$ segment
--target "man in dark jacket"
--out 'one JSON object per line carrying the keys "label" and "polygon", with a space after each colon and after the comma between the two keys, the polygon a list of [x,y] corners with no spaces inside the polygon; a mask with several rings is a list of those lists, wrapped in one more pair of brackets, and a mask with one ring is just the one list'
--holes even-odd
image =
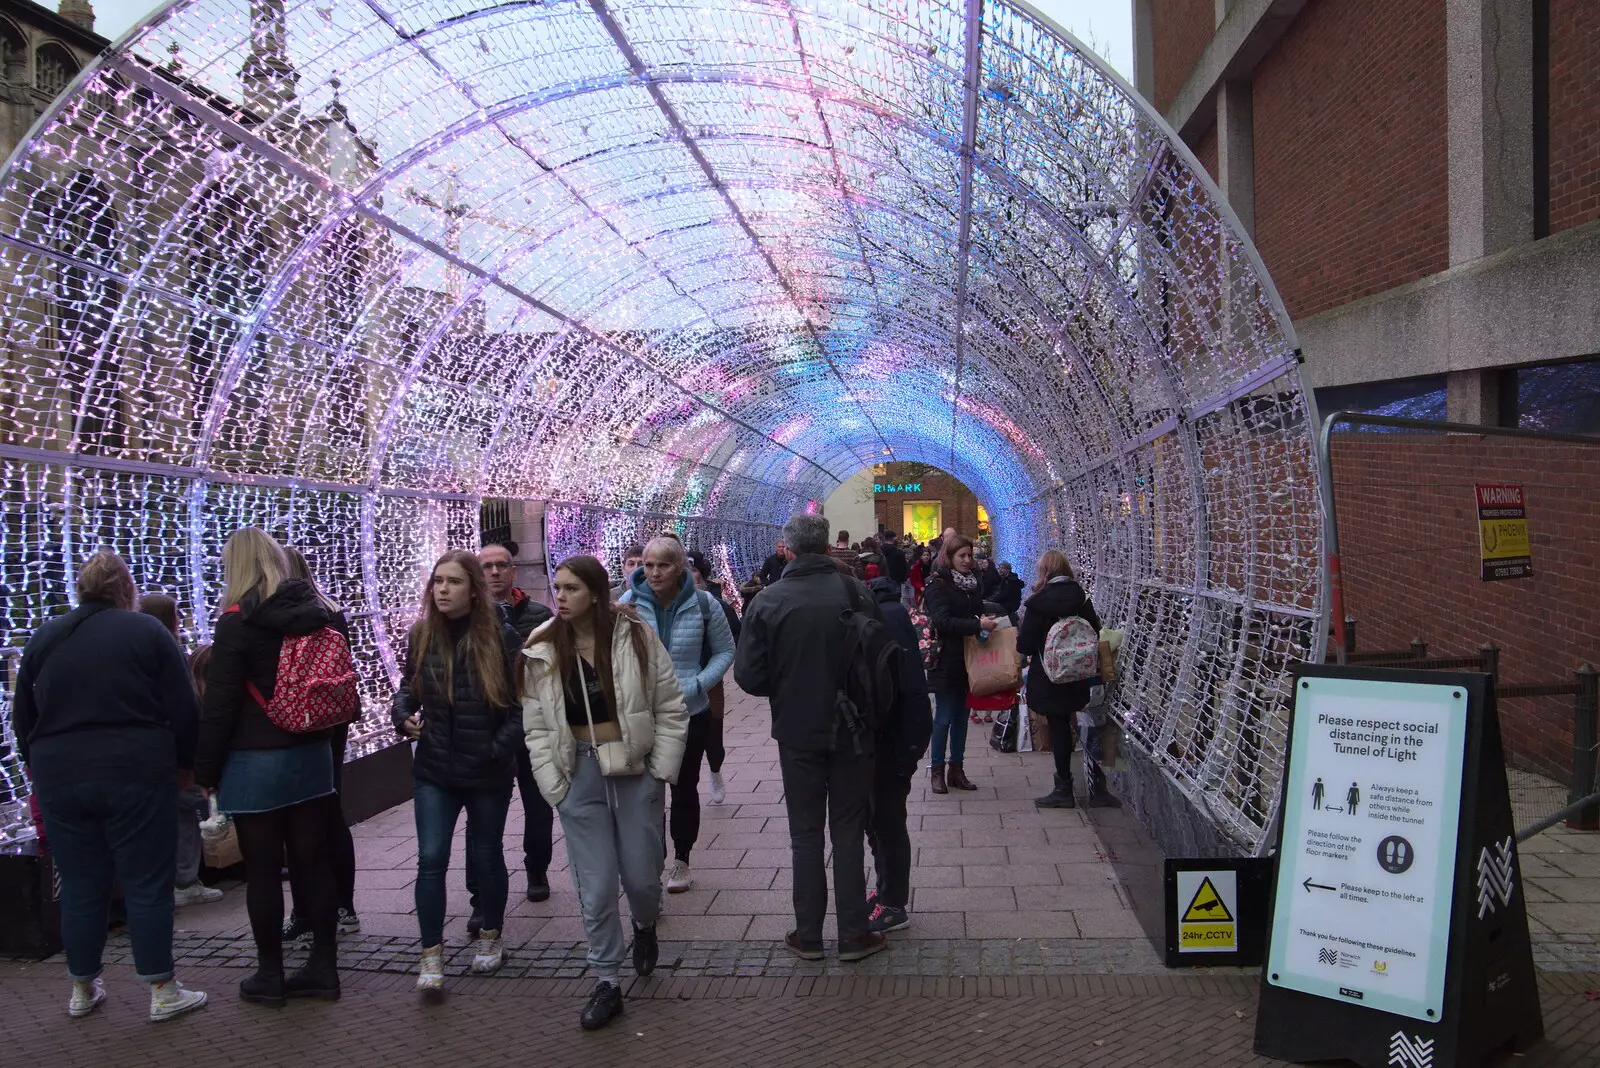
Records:
{"label": "man in dark jacket", "polygon": [[898,547],[897,536],[893,531],[884,532],[878,552],[883,559],[887,576],[899,586],[903,586],[908,580],[909,564],[903,551]]}
{"label": "man in dark jacket", "polygon": [[994,600],[1004,614],[1011,616],[1015,622],[1019,612],[1025,587],[1021,578],[1014,573],[1009,563],[1003,561],[998,564],[999,574],[998,589],[994,596]]}
{"label": "man in dark jacket", "polygon": [[869,924],[872,931],[885,933],[909,927],[910,876],[912,853],[907,826],[906,801],[931,735],[932,709],[916,631],[906,607],[900,600],[900,584],[886,575],[870,584],[889,633],[901,648],[897,714],[880,723],[877,736],[872,815],[866,835],[874,855],[878,882]]}
{"label": "man in dark jacket", "polygon": [[[547,872],[553,856],[553,811],[538,789],[533,777],[529,753],[525,745],[517,746],[517,787],[524,813],[523,845],[524,867],[527,878],[526,897],[531,903],[547,900],[550,894]],[[506,624],[513,628],[523,643],[537,627],[553,617],[547,606],[529,597],[515,585],[516,573],[512,546],[495,543],[484,546],[477,555],[483,567],[489,592],[498,604]],[[473,911],[468,923],[469,937],[476,937],[481,927],[481,916],[477,908],[476,875],[472,861],[474,854],[470,831],[466,847],[466,883]]]}
{"label": "man in dark jacket", "polygon": [[763,586],[771,586],[782,578],[784,570],[788,564],[789,558],[786,553],[784,541],[780,538],[777,542],[775,552],[766,559],[759,573],[760,578]]}
{"label": "man in dark jacket", "polygon": [[736,682],[749,694],[771,698],[772,737],[778,742],[794,865],[793,891],[797,928],[784,939],[787,949],[806,960],[823,958],[822,932],[827,900],[827,882],[823,859],[824,823],[831,833],[840,960],[861,960],[886,947],[886,935],[870,930],[866,896],[863,841],[870,810],[874,758],[871,752],[861,753],[839,714],[836,698],[845,663],[846,631],[841,616],[854,605],[877,620],[884,618],[870,593],[852,578],[842,575],[828,554],[828,521],[819,515],[798,515],[783,529],[790,560],[782,581],[763,592],[745,616],[734,668]]}

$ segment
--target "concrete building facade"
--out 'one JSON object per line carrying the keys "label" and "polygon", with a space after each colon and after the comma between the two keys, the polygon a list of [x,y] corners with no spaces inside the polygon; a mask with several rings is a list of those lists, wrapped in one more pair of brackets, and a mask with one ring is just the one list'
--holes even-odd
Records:
{"label": "concrete building facade", "polygon": [[1339,389],[1409,381],[1372,396],[1444,395],[1444,412],[1461,421],[1517,425],[1531,416],[1517,399],[1527,370],[1600,357],[1600,79],[1600,4],[1566,0],[1135,0],[1136,82],[1196,153],[1250,231],[1300,333],[1309,382],[1341,406],[1366,394]]}

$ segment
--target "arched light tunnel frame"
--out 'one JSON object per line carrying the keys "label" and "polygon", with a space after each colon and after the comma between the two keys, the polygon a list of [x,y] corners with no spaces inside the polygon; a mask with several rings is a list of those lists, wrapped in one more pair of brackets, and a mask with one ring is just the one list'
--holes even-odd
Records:
{"label": "arched light tunnel frame", "polygon": [[[122,536],[136,568],[187,572],[177,588],[194,638],[208,633],[220,523],[256,522],[313,540],[354,519],[354,546],[311,544],[314,563],[336,570],[365,628],[366,737],[380,744],[382,688],[396,677],[396,646],[432,551],[476,534],[476,502],[508,488],[491,468],[524,432],[533,450],[597,414],[577,394],[642,405],[636,419],[593,423],[612,444],[550,459],[545,482],[552,554],[601,546],[669,520],[705,542],[728,573],[751,570],[775,523],[858,468],[887,457],[922,460],[947,469],[980,491],[1007,554],[1020,559],[1054,542],[1071,549],[1105,614],[1130,628],[1127,677],[1113,708],[1138,746],[1242,850],[1261,850],[1274,809],[1282,740],[1282,669],[1291,658],[1321,658],[1326,633],[1314,400],[1300,385],[1293,328],[1239,222],[1194,156],[1151,107],[1067,33],[1021,1],[709,0],[703,11],[782,14],[791,32],[789,67],[653,67],[623,24],[629,14],[674,3],[543,0],[502,4],[406,30],[401,21],[430,5],[334,0],[323,20],[356,19],[328,52],[354,71],[415,51],[471,103],[477,96],[435,53],[474,21],[593,16],[623,60],[622,68],[490,101],[384,159],[350,188],[273,126],[283,115],[247,116],[200,82],[252,49],[246,0],[173,0],[81,72],[7,164],[0,207],[17,226],[0,236],[0,315],[28,334],[26,276],[4,266],[51,263],[121,289],[84,375],[58,344],[55,381],[32,396],[10,384],[39,370],[10,346],[0,361],[0,388],[19,400],[0,416],[5,502],[23,509],[0,572],[14,600],[13,560],[33,561],[32,583],[5,615],[9,663],[35,624],[70,598],[72,558]],[[129,224],[143,251],[130,258],[73,256],[29,236],[39,210],[27,184],[73,162],[57,140],[79,109],[99,120],[91,92],[110,75],[151,98],[146,131],[179,137],[160,117],[184,113],[198,146],[230,143],[271,224],[301,183],[327,206],[270,256],[246,307],[221,307],[168,262],[231,179],[169,180],[181,203]],[[198,428],[171,441],[186,463],[96,440],[107,390],[127,403],[122,333],[157,298],[233,332],[210,377],[190,381]],[[467,254],[385,202],[421,164],[487,129],[538,166],[471,209],[484,212],[549,178],[581,211],[561,203],[553,229],[512,232]],[[403,314],[404,263],[389,282],[368,287],[348,324],[322,340],[282,315],[342,227],[370,226],[469,281],[443,298],[424,337],[392,363],[364,345],[364,334]],[[524,339],[498,359],[522,359],[492,420],[439,423],[438,434],[474,432],[479,467],[444,471],[445,485],[410,484],[428,460],[395,456],[419,431],[411,410],[424,383],[471,406],[475,384],[427,375],[496,290],[519,308],[498,337]],[[960,130],[914,113],[907,83],[848,83],[849,60],[811,48],[868,33],[850,18],[903,10],[960,17],[961,69],[929,60],[916,72],[960,100]],[[225,432],[251,434],[233,404],[270,405],[249,380],[265,347],[324,354],[290,459],[279,470],[218,448]],[[643,90],[668,131],[544,165],[506,126],[559,101],[601,109],[613,90]],[[1027,75],[1063,74],[1041,104],[1078,105],[1082,86],[1106,93],[1129,152],[1119,179],[1070,135],[985,85],[985,46],[998,27],[1015,33],[996,46]],[[851,182],[876,160],[831,124],[862,119],[952,165],[955,177],[922,174],[926,196],[955,195],[949,225]],[[338,398],[338,373],[355,366],[400,377],[375,411],[360,403],[351,456],[368,451],[362,481],[305,477],[321,447],[313,414]],[[641,264],[627,284],[609,275],[583,306],[563,309],[543,294],[568,292],[584,266],[569,256],[565,277],[518,283],[516,269],[600,224]],[[755,123],[708,134],[683,118],[668,92],[678,86],[737,88],[746,99],[773,94],[772,109],[808,105],[814,125],[786,139]],[[775,192],[834,203],[842,215],[818,219],[811,260],[784,268],[738,198]],[[599,200],[581,185],[585,167],[666,144],[696,164],[666,188]],[[196,82],[148,59],[168,22],[190,10],[230,13]],[[1045,364],[996,317],[996,300],[1022,306],[1078,388],[1048,387],[1034,407],[1077,419],[1006,412]],[[107,527],[102,495],[128,506],[180,505],[182,552],[162,558]],[[1057,179],[1081,178],[1119,218],[1097,241],[1024,172],[1029,159]],[[892,372],[948,405],[948,431],[902,420],[895,387],[850,362],[875,346],[893,349]],[[631,338],[592,317],[659,282],[677,295],[651,309],[699,309]],[[868,225],[884,218],[924,235],[941,276],[925,284],[898,259],[869,252]],[[711,195],[722,215],[628,239],[619,227],[641,206]],[[827,159],[822,169],[755,175],[759,151],[725,176],[701,147],[725,141]],[[681,345],[699,332],[691,362],[765,376],[749,397],[684,380]],[[858,431],[789,425],[824,382],[824,396],[855,408]],[[718,304],[719,281],[692,281],[716,263],[750,268],[761,293]],[[979,143],[982,120],[1025,123],[1044,145],[991,152]],[[563,456],[585,469],[639,475],[621,498],[560,478]],[[140,366],[154,376],[195,361],[192,337]],[[660,238],[704,229],[706,244],[689,262],[671,259]],[[1209,531],[1219,508],[1237,506],[1247,518],[1218,551]],[[306,1],[256,0],[279,35]],[[1021,482],[997,493],[994,457],[1010,455]],[[912,63],[910,32],[870,43]],[[1121,275],[1122,241],[1137,238],[1137,278]],[[761,356],[801,362],[801,377],[777,378]],[[1024,216],[998,225],[977,203],[981,196]],[[572,360],[594,379],[567,373],[554,391],[539,381]],[[1211,360],[1213,387],[1199,392],[1185,373]],[[1057,244],[1045,250],[1016,240],[1041,225]],[[17,814],[0,807],[0,839],[22,832]],[[388,26],[394,39],[362,37],[363,16]],[[20,769],[0,761],[0,782],[22,792]],[[1186,344],[1167,335],[1187,312],[1195,338]],[[540,57],[520,52],[497,68],[517,73]],[[1069,70],[1042,70],[1041,38]],[[912,305],[944,318],[895,322]],[[1150,217],[1155,184],[1172,197]],[[1177,234],[1179,210],[1202,234]],[[622,392],[632,374],[645,375],[647,389]]]}

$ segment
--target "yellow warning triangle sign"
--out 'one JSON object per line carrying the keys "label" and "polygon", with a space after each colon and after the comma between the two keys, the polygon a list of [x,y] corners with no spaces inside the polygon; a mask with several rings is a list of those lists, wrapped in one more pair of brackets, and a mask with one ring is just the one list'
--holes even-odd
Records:
{"label": "yellow warning triangle sign", "polygon": [[1209,878],[1205,877],[1188,906],[1182,918],[1182,922],[1233,922],[1233,917]]}

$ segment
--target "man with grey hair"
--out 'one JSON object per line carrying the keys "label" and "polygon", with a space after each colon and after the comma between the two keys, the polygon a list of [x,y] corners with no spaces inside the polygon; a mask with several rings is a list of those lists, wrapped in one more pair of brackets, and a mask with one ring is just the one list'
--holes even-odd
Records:
{"label": "man with grey hair", "polygon": [[829,521],[817,515],[795,515],[784,528],[785,551],[790,561],[779,581],[753,602],[745,615],[735,659],[735,679],[746,693],[770,698],[773,738],[778,744],[793,855],[793,895],[797,927],[785,937],[785,948],[805,960],[824,957],[822,936],[828,894],[823,835],[826,824],[833,846],[834,889],[841,962],[862,960],[886,947],[885,934],[870,931],[866,893],[863,840],[870,809],[875,758],[870,743],[862,747],[841,717],[837,700],[838,681],[844,674],[847,633],[841,616],[852,608],[882,622],[883,616],[874,598],[857,579],[841,573],[829,554]]}

